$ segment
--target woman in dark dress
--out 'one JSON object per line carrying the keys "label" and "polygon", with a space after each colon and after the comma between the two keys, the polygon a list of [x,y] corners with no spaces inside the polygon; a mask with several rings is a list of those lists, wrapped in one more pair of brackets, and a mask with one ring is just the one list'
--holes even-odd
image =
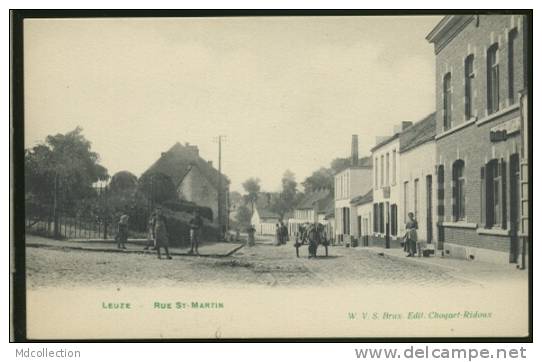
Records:
{"label": "woman in dark dress", "polygon": [[408,214],[408,220],[406,224],[406,232],[405,237],[406,241],[406,245],[408,253],[406,256],[409,257],[416,255],[417,237],[417,232],[418,226],[417,222],[414,218],[414,214],[410,211]]}
{"label": "woman in dark dress", "polygon": [[162,213],[161,208],[157,208],[155,212],[155,216],[153,222],[153,227],[155,240],[155,244],[157,252],[158,258],[161,259],[161,255],[160,248],[163,247],[166,253],[166,259],[172,259],[169,253],[168,247],[169,245],[169,240],[166,220]]}

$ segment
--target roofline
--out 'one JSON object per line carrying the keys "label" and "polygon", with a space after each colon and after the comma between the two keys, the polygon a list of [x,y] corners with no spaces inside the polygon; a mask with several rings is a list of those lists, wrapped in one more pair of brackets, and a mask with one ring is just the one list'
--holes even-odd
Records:
{"label": "roofline", "polygon": [[387,144],[396,139],[400,136],[401,132],[399,132],[395,134],[387,139],[383,141],[382,141],[371,148],[371,152],[373,152],[378,149],[382,147]]}
{"label": "roofline", "polygon": [[423,145],[432,141],[435,141],[435,135],[432,136],[432,137],[420,143],[416,144],[412,146],[407,147],[403,149],[400,148],[399,151],[399,153],[404,153],[409,151],[419,146]]}
{"label": "roofline", "polygon": [[445,15],[430,32],[425,38],[428,42],[433,43],[438,35],[440,34],[447,24],[449,24],[451,20],[454,15]]}
{"label": "roofline", "polygon": [[333,176],[335,176],[347,170],[352,169],[356,170],[357,169],[361,170],[365,169],[372,170],[373,167],[371,166],[351,166],[344,168],[344,169],[333,174]]}
{"label": "roofline", "polygon": [[[474,14],[456,14],[454,15],[448,15],[443,18],[432,30],[426,37],[427,41],[435,45],[435,53],[437,54],[459,33],[463,30],[465,26],[471,22],[474,18]],[[450,31],[454,31],[452,32],[448,39],[444,39],[444,43],[438,44],[439,41],[443,39],[445,35]]]}

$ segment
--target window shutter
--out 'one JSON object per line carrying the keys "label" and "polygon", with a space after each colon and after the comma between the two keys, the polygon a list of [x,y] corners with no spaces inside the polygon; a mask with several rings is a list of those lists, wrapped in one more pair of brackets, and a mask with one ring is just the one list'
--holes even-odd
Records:
{"label": "window shutter", "polygon": [[506,193],[507,187],[506,189],[507,185],[506,179],[507,181],[506,172],[506,161],[503,159],[501,159],[501,170],[502,190],[501,194],[502,206],[502,228],[505,229],[507,228],[507,191]]}
{"label": "window shutter", "polygon": [[487,228],[486,201],[487,194],[486,189],[486,181],[485,176],[486,168],[485,166],[481,168],[481,192],[480,196],[481,204],[481,225],[483,225]]}
{"label": "window shutter", "polygon": [[485,206],[486,213],[486,228],[493,226],[494,220],[494,205],[493,182],[493,167],[495,167],[493,162],[491,162],[486,165],[485,174],[485,197],[486,207]]}

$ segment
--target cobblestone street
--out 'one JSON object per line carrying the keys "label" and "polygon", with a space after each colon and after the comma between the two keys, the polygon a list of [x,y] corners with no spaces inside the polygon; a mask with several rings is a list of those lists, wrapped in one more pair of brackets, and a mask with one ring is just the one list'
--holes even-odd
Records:
{"label": "cobblestone street", "polygon": [[[53,286],[79,286],[83,285],[102,286],[140,286],[149,285],[173,286],[187,284],[209,285],[216,284],[229,284],[239,286],[261,285],[274,286],[322,286],[347,284],[366,285],[387,285],[395,283],[410,285],[433,287],[451,285],[468,286],[482,283],[469,277],[469,272],[464,270],[460,273],[455,269],[387,255],[370,250],[346,248],[340,246],[330,247],[329,257],[320,257],[316,259],[307,259],[307,246],[300,248],[300,258],[296,258],[294,248],[291,243],[280,246],[274,246],[267,243],[260,243],[252,247],[244,247],[229,255],[213,257],[176,256],[171,260],[158,260],[154,254],[144,254],[81,250],[65,248],[61,249],[35,247],[27,247],[27,283],[30,288]],[[506,275],[516,278],[522,278],[522,272],[494,266],[495,271],[486,275]],[[468,269],[474,267],[474,271],[479,275],[480,264],[460,261],[467,267],[458,269]],[[323,248],[319,252],[320,256],[324,253]]]}

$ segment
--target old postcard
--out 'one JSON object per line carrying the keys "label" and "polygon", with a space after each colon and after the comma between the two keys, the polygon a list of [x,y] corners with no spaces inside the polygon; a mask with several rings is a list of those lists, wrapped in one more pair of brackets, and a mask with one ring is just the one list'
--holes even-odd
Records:
{"label": "old postcard", "polygon": [[13,127],[24,127],[24,216],[24,235],[13,244],[22,254],[24,269],[24,294],[24,322],[25,338],[32,340],[113,339],[377,338],[400,337],[522,337],[530,335],[531,190],[531,13],[362,14],[339,15],[177,16],[24,18],[23,28],[24,120]]}

